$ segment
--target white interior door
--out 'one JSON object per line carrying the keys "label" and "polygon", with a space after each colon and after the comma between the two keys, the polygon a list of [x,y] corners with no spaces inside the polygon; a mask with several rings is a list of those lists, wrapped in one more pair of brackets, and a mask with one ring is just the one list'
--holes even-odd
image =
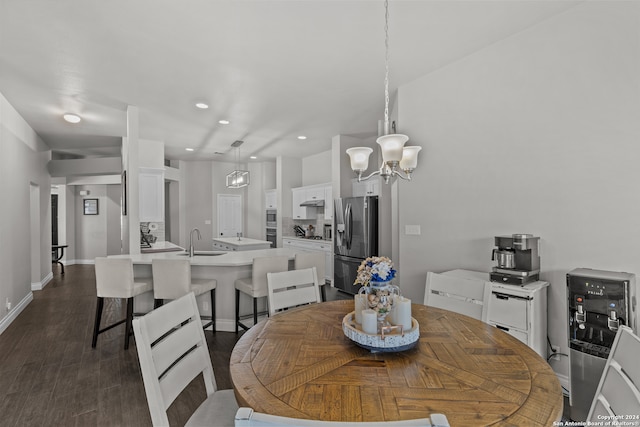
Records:
{"label": "white interior door", "polygon": [[217,194],[217,209],[218,237],[235,237],[243,231],[242,200],[241,195],[231,194]]}

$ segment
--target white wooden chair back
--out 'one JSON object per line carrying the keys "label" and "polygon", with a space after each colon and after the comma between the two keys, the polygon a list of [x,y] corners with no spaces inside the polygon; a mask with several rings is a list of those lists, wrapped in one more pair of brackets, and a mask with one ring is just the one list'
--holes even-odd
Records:
{"label": "white wooden chair back", "polygon": [[155,299],[169,299],[173,300],[185,295],[191,291],[191,263],[189,259],[185,257],[182,259],[152,259],[153,290]]}
{"label": "white wooden chair back", "polygon": [[634,334],[632,329],[626,326],[620,326],[615,338],[588,415],[586,421],[599,422],[610,420],[616,420],[620,422],[628,421],[638,423],[637,419],[631,420],[624,417],[640,415],[640,363],[638,363],[638,355],[640,355],[640,338]]}
{"label": "white wooden chair back", "polygon": [[491,286],[490,282],[480,280],[449,276],[431,272],[427,272],[424,301],[425,305],[444,309],[456,312],[483,321],[487,322],[488,306],[491,294]]}
{"label": "white wooden chair back", "polygon": [[414,426],[431,427],[449,427],[448,421],[445,415],[441,414],[432,414],[430,418],[424,418],[411,420],[395,421],[369,422],[356,422],[326,421],[292,418],[277,416],[256,412],[250,408],[242,407],[237,410],[235,421],[235,427],[274,427],[278,426],[282,427],[286,426],[307,427],[410,427]]}
{"label": "white wooden chair back", "polygon": [[273,273],[267,273],[269,315],[272,316],[282,309],[310,303],[317,303],[321,302],[316,267],[311,268]]}
{"label": "white wooden chair back", "polygon": [[207,345],[200,321],[200,317],[194,293],[190,293],[156,309],[142,317],[133,320],[133,326],[144,385],[152,420],[154,426],[169,425],[166,410],[187,385],[199,374],[203,374],[207,395],[212,395],[216,390],[215,379]]}

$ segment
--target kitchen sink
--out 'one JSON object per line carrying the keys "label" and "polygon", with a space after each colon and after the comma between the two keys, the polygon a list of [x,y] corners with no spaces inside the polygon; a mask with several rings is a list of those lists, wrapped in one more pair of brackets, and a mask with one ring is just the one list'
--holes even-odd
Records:
{"label": "kitchen sink", "polygon": [[[196,251],[195,253],[194,251],[194,256],[216,256],[226,254],[226,252],[224,251]],[[176,255],[180,256],[189,256],[189,253],[183,252]]]}

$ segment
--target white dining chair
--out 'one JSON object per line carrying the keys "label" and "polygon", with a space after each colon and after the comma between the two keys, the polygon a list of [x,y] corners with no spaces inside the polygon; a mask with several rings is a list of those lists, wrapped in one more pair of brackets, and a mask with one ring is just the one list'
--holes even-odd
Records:
{"label": "white dining chair", "polygon": [[268,300],[269,312],[269,316],[274,316],[278,311],[289,308],[311,303],[321,303],[317,274],[315,267],[311,268],[272,273],[267,273]]}
{"label": "white dining chair", "polygon": [[257,412],[250,408],[244,407],[240,407],[236,413],[235,418],[235,427],[274,427],[279,426],[316,427],[410,427],[448,427],[450,426],[445,415],[441,414],[431,414],[430,418],[423,418],[410,420],[394,421],[360,422],[326,421],[292,418],[278,416]]}
{"label": "white dining chair", "polygon": [[153,426],[170,426],[166,410],[195,377],[202,374],[206,390],[207,397],[186,422],[186,426],[233,426],[235,414],[238,408],[233,390],[217,390],[212,363],[202,327],[194,293],[190,292],[186,295],[170,302],[141,317],[134,319],[133,324],[140,365],[147,399]]}
{"label": "white dining chair", "polygon": [[[638,363],[638,355],[640,355],[640,338],[627,326],[620,326],[613,343],[586,420],[595,423],[605,420],[612,420],[625,421],[625,416],[640,415],[640,363]],[[633,423],[638,421],[634,418]]]}
{"label": "white dining chair", "polygon": [[440,308],[456,312],[486,322],[488,315],[488,306],[491,294],[491,283],[486,281],[474,279],[470,279],[445,275],[427,271],[424,300],[424,305]]}
{"label": "white dining chair", "polygon": [[216,315],[216,293],[217,281],[214,279],[193,279],[191,276],[191,263],[189,259],[184,258],[182,259],[152,259],[152,266],[154,301],[155,299],[154,308],[163,305],[165,300],[171,300],[176,299],[193,291],[196,297],[205,293],[209,292],[211,305],[211,319],[203,325],[203,329],[212,326],[213,333],[217,332],[215,323]]}
{"label": "white dining chair", "polygon": [[[130,336],[132,332],[131,327],[134,314],[134,297],[153,290],[152,278],[134,278],[133,264],[131,258],[115,258],[97,257],[94,262],[96,283],[97,302],[92,339],[92,348],[96,348],[98,335],[111,329],[125,322],[124,350],[128,349]],[[126,299],[126,314],[124,318],[100,329],[105,298]]]}
{"label": "white dining chair", "polygon": [[251,297],[253,305],[253,314],[254,326],[258,320],[258,307],[257,302],[258,298],[266,298],[268,293],[267,286],[267,272],[279,272],[288,270],[289,260],[287,256],[274,256],[272,257],[257,257],[253,259],[252,268],[252,277],[246,278],[236,279],[234,283],[235,291],[235,309],[236,313],[235,326],[235,331],[237,334],[240,326],[246,330],[250,328],[240,321],[240,294],[243,293]]}
{"label": "white dining chair", "polygon": [[323,302],[326,301],[326,292],[325,287],[327,283],[325,278],[326,258],[324,253],[316,252],[306,252],[302,253],[296,253],[294,261],[294,270],[303,269],[312,267],[316,268],[318,279],[318,283],[320,287],[321,297]]}

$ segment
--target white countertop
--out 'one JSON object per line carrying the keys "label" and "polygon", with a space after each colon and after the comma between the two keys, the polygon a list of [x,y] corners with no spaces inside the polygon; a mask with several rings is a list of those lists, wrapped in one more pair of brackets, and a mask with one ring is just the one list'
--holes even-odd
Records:
{"label": "white countertop", "polygon": [[[151,264],[152,259],[175,259],[186,258],[190,260],[192,265],[199,266],[226,267],[233,267],[251,265],[255,257],[280,256],[286,256],[292,261],[295,257],[296,251],[288,248],[276,248],[272,249],[265,249],[245,251],[231,251],[215,256],[202,256],[186,257],[180,254],[185,252],[172,252],[119,255],[108,256],[111,258],[131,258],[134,264]],[[219,253],[222,251],[197,251],[198,252]]]}
{"label": "white countertop", "polygon": [[330,239],[313,239],[301,237],[293,236],[283,236],[283,239],[290,239],[294,240],[307,242],[324,243],[330,243],[333,241]]}
{"label": "white countertop", "polygon": [[247,246],[259,244],[272,244],[268,241],[249,238],[242,237],[239,239],[236,237],[216,237],[211,240],[227,244],[239,246]]}

